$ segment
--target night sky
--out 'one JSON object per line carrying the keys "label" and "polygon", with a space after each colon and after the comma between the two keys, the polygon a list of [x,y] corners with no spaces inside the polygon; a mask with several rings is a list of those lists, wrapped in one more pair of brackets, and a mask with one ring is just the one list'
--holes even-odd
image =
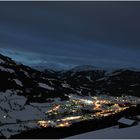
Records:
{"label": "night sky", "polygon": [[76,65],[91,65],[99,67],[111,68],[130,67],[140,68],[140,2],[69,2],[49,2],[0,2],[0,51],[1,53],[11,57],[15,60],[29,65],[35,65],[48,66],[46,65],[62,68],[68,68],[72,67]]}

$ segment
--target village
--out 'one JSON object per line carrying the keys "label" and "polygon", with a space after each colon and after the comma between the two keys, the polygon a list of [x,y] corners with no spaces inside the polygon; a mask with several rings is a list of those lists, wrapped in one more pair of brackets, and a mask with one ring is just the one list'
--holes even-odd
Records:
{"label": "village", "polygon": [[[51,127],[55,128],[64,127],[68,127],[75,123],[90,120],[100,120],[106,117],[115,115],[128,109],[132,107],[136,107],[140,102],[140,98],[135,97],[131,96],[126,96],[116,97],[105,95],[90,97],[84,97],[72,95],[69,95],[69,100],[67,101],[62,101],[62,102],[58,104],[54,104],[52,108],[47,111],[46,112],[47,120],[40,120],[36,123],[41,127],[45,127],[43,128]],[[129,120],[125,118],[126,119],[121,119],[118,121],[126,121],[133,124],[134,122]]]}

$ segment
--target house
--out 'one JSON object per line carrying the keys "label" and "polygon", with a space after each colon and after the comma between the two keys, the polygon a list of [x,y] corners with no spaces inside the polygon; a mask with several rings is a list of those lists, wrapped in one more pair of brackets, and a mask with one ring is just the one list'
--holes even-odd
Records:
{"label": "house", "polygon": [[133,126],[137,124],[137,121],[131,119],[123,118],[125,117],[122,118],[118,120],[119,128],[123,128]]}

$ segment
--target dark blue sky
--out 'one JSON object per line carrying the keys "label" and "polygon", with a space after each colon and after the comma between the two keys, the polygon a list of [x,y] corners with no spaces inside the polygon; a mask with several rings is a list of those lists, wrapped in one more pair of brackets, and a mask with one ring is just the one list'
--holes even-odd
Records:
{"label": "dark blue sky", "polygon": [[101,67],[105,67],[109,68],[116,67],[136,67],[140,68],[140,2],[71,2],[49,2],[0,2],[0,49],[1,53],[8,55],[14,59],[30,65],[53,65],[66,68],[75,65],[89,64]]}

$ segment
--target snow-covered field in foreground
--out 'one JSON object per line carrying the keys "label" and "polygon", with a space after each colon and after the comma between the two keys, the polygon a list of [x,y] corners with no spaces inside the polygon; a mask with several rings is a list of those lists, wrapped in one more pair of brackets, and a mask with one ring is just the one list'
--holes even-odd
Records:
{"label": "snow-covered field in foreground", "polygon": [[140,122],[138,125],[131,127],[124,128],[118,129],[118,127],[117,126],[103,129],[99,130],[86,133],[78,135],[77,135],[70,137],[66,138],[69,139],[140,139]]}

